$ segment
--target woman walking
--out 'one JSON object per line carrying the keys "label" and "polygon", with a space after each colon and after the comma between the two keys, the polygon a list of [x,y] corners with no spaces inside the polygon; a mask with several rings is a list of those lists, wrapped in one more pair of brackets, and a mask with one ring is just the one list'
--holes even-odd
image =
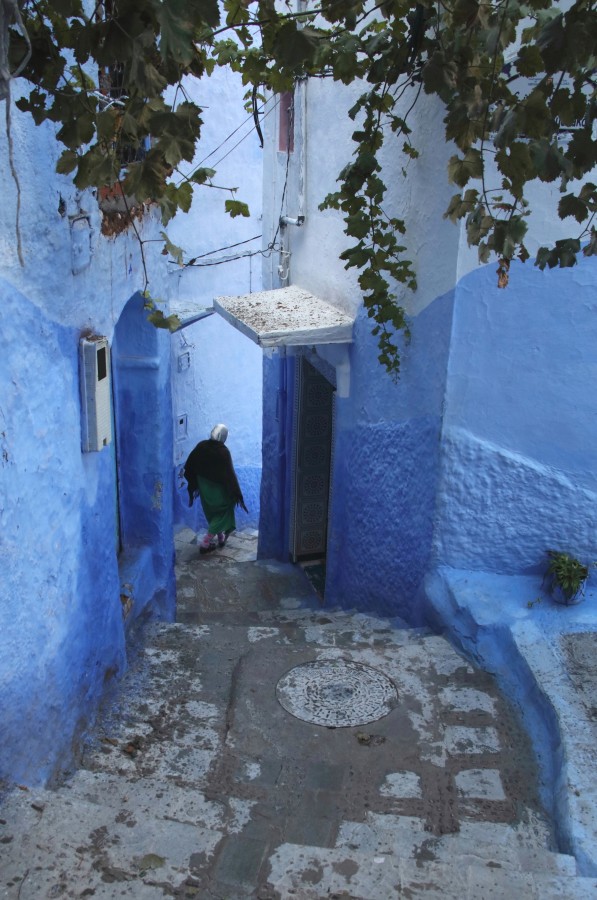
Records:
{"label": "woman walking", "polygon": [[236,529],[235,510],[236,505],[247,511],[235,471],[230,452],[225,444],[228,434],[227,426],[218,423],[213,428],[209,439],[200,441],[189,455],[184,467],[184,475],[187,482],[190,507],[198,495],[208,524],[208,530],[199,547],[201,554],[207,553],[224,546],[229,534]]}

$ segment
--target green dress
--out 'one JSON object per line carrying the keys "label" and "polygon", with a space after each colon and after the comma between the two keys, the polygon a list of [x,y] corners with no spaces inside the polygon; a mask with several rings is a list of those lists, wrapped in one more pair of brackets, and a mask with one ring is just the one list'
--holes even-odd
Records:
{"label": "green dress", "polygon": [[202,476],[196,476],[197,486],[203,511],[207,520],[209,533],[214,534],[231,532],[236,529],[235,514],[235,502],[224,486]]}

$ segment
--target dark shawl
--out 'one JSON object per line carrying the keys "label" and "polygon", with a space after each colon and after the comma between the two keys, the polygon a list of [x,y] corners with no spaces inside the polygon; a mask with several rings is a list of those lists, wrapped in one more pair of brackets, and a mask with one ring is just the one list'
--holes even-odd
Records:
{"label": "dark shawl", "polygon": [[201,476],[224,486],[235,506],[238,505],[247,511],[228,448],[221,442],[210,438],[199,442],[187,458],[184,468],[184,476],[187,482],[189,497],[189,505],[190,507],[198,494],[197,483],[197,477]]}

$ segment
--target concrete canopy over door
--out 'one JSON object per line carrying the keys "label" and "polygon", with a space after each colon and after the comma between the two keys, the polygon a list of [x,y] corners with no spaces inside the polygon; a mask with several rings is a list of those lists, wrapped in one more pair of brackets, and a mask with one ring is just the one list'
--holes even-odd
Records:
{"label": "concrete canopy over door", "polygon": [[218,297],[214,299],[214,309],[231,324],[263,348],[289,346],[307,346],[328,344],[351,343],[354,320],[345,313],[323,300],[296,286],[290,286],[277,289],[236,296]]}

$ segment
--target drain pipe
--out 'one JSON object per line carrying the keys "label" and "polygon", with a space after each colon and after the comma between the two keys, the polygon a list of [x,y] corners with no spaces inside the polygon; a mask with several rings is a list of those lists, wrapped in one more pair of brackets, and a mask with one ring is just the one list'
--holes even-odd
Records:
{"label": "drain pipe", "polygon": [[301,119],[300,128],[300,134],[301,140],[298,179],[298,204],[297,225],[303,225],[305,218],[306,165],[307,137],[307,89],[308,81],[305,76],[297,84],[297,88],[300,92],[300,115]]}
{"label": "drain pipe", "polygon": [[300,117],[295,117],[295,125],[300,124],[300,142],[296,141],[299,153],[298,164],[297,207],[297,214],[295,218],[283,214],[280,218],[280,227],[289,225],[300,227],[305,223],[306,161],[307,137],[306,121],[307,117],[307,77],[297,80],[295,92],[295,103],[297,98],[300,111]]}
{"label": "drain pipe", "polygon": [[298,153],[297,216],[281,215],[279,221],[284,249],[280,253],[280,257],[278,269],[278,276],[281,281],[290,283],[290,270],[289,266],[291,254],[289,237],[286,231],[287,226],[301,227],[305,222],[306,149],[307,141],[306,119],[307,113],[307,79],[305,78],[297,81],[295,91],[295,105],[300,107],[300,116],[295,118],[295,124],[299,126],[296,131],[300,133],[300,139],[295,142]]}
{"label": "drain pipe", "polygon": [[303,225],[305,220],[305,215],[299,215],[295,218],[287,216],[280,216],[280,226],[284,227],[288,225],[298,226],[299,227]]}

